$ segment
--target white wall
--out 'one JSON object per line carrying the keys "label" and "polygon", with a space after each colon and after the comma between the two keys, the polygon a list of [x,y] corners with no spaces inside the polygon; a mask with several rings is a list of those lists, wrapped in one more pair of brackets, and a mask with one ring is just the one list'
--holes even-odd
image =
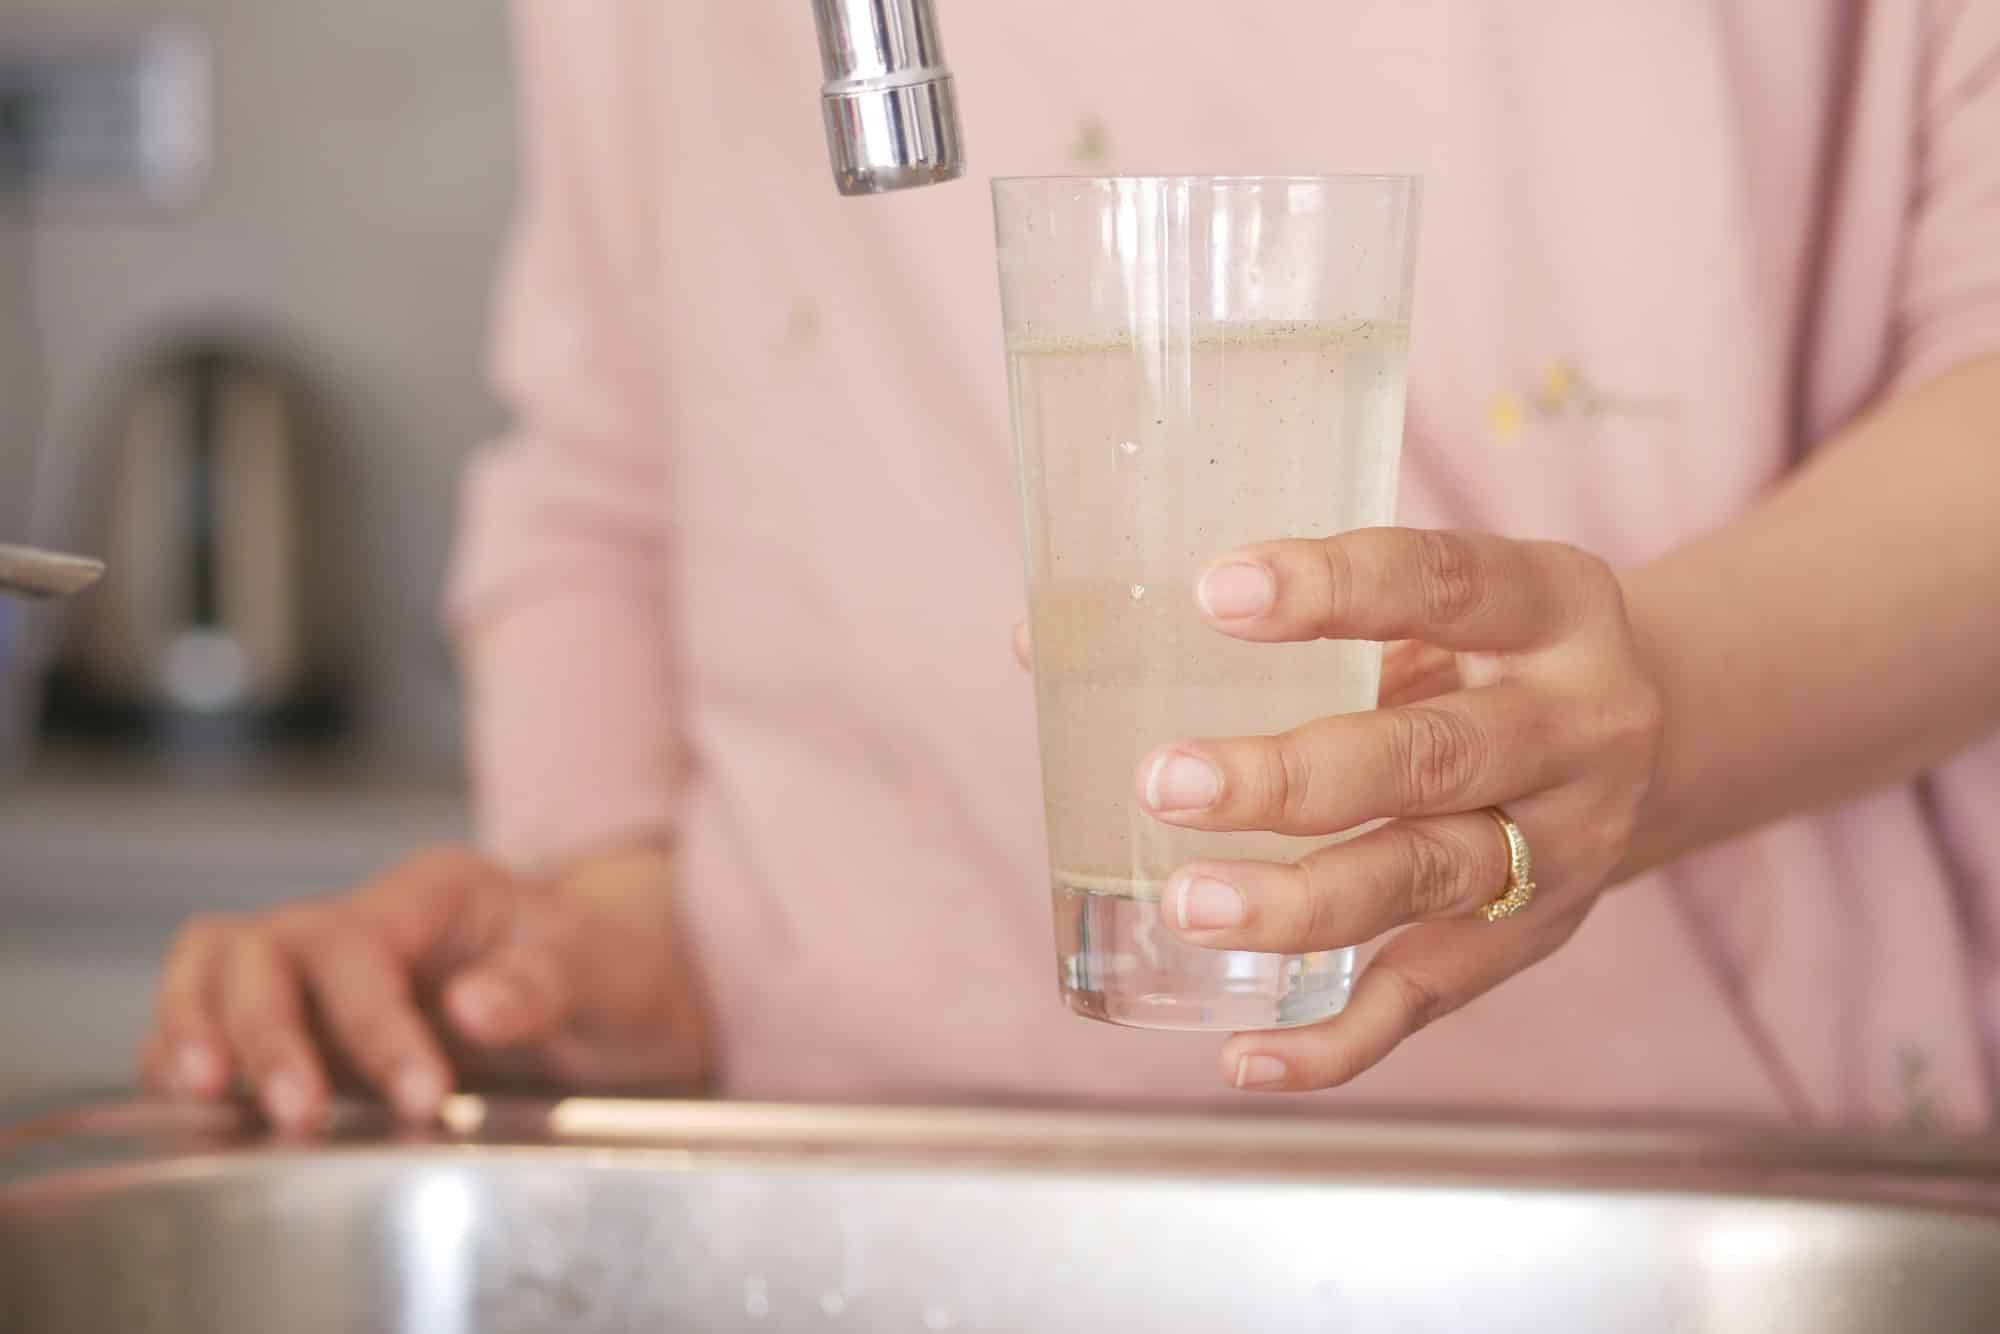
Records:
{"label": "white wall", "polygon": [[120,369],[163,333],[209,319],[271,330],[311,375],[328,404],[340,455],[321,512],[344,530],[356,564],[341,601],[366,608],[346,615],[368,738],[388,752],[442,765],[456,753],[456,707],[446,654],[435,628],[435,595],[448,546],[456,465],[500,420],[482,381],[489,285],[511,195],[512,151],[504,4],[484,0],[0,0],[0,27],[164,19],[189,20],[212,37],[218,83],[216,174],[205,196],[185,217],[47,217],[31,228],[33,303],[48,441],[60,468],[71,464],[97,428]]}

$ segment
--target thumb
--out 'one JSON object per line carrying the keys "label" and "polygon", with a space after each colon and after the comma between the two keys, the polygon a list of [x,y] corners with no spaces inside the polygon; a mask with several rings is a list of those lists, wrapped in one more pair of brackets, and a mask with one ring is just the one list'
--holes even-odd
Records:
{"label": "thumb", "polygon": [[568,974],[559,926],[533,889],[466,849],[444,848],[420,855],[360,892],[362,914],[412,973],[445,979],[439,998],[450,1027],[478,1046],[495,1046],[531,1041],[554,1030],[566,1018]]}
{"label": "thumb", "polygon": [[538,929],[513,933],[488,954],[465,965],[448,981],[443,994],[444,1014],[455,1029],[473,1043],[491,1048],[541,1041],[556,1034],[568,1019],[575,997],[557,932]]}

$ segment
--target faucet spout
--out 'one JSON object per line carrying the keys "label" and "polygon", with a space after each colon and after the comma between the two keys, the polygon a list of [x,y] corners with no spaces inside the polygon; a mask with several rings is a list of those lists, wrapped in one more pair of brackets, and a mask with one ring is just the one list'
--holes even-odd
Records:
{"label": "faucet spout", "polygon": [[946,66],[932,0],[813,0],[825,81],[822,102],[830,159],[837,186],[843,195],[869,195],[952,180],[963,174],[964,158],[952,75]]}

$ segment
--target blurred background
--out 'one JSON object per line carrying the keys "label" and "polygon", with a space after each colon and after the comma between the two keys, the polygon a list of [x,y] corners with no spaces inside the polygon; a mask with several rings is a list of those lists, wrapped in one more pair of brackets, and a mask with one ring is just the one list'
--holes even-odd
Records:
{"label": "blurred background", "polygon": [[0,1097],[127,1081],[160,950],[176,922],[193,911],[240,909],[342,885],[423,842],[463,833],[454,683],[435,604],[449,545],[457,465],[501,420],[482,375],[490,283],[512,197],[512,124],[504,7],[487,0],[174,0],[0,0],[0,537],[105,554],[114,570],[99,596],[57,612],[0,605]]}

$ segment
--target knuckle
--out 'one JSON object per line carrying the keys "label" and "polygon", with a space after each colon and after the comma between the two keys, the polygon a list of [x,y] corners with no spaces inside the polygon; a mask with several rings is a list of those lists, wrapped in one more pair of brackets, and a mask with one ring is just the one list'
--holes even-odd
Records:
{"label": "knuckle", "polygon": [[282,953],[293,954],[309,951],[327,937],[334,920],[331,908],[317,903],[302,903],[274,909],[260,922],[272,942]]}
{"label": "knuckle", "polygon": [[403,866],[400,875],[392,876],[392,880],[414,880],[434,883],[459,881],[484,877],[487,868],[485,862],[470,849],[456,845],[442,845],[423,850],[410,858]]}
{"label": "knuckle", "polygon": [[1638,677],[1628,689],[1620,693],[1615,704],[1611,706],[1604,724],[1607,738],[1616,748],[1649,754],[1656,744],[1663,725],[1664,703],[1659,689],[1650,681]]}
{"label": "knuckle", "polygon": [[448,902],[492,878],[492,868],[474,852],[457,844],[441,844],[413,854],[381,878],[365,884],[347,898],[382,908],[406,908],[413,897],[430,903],[442,899]]}
{"label": "knuckle", "polygon": [[[1364,1045],[1349,1043],[1339,1045],[1331,1050],[1321,1049],[1310,1070],[1311,1087],[1330,1088],[1346,1085],[1366,1073],[1386,1055],[1386,1051],[1374,1050]],[[1403,1039],[1399,1035],[1389,1045],[1391,1049]]]}
{"label": "knuckle", "polygon": [[237,979],[258,986],[267,985],[269,978],[287,975],[286,955],[267,919],[244,924],[227,939],[227,954],[224,965],[225,972],[234,974]]}
{"label": "knuckle", "polygon": [[425,849],[386,874],[339,899],[341,914],[382,940],[403,941],[414,949],[418,940],[432,941],[441,934],[473,933],[478,928],[477,915],[487,892],[507,882],[487,863],[467,848],[449,845]]}
{"label": "knuckle", "polygon": [[1397,1007],[1402,1011],[1407,1032],[1413,1033],[1428,1026],[1449,1012],[1450,1008],[1445,991],[1435,980],[1419,972],[1398,968],[1389,970],[1385,974],[1396,991]]}
{"label": "knuckle", "polygon": [[154,994],[154,1009],[151,1032],[152,1037],[164,1041],[178,1034],[191,1035],[200,1031],[208,1021],[207,979],[203,976],[177,986],[164,976]]}
{"label": "knuckle", "polygon": [[1606,560],[1594,553],[1567,543],[1553,544],[1568,563],[1573,581],[1580,587],[1597,596],[1622,598],[1622,589],[1615,572]]}
{"label": "knuckle", "polygon": [[1615,571],[1604,559],[1584,549],[1564,543],[1549,543],[1546,548],[1554,557],[1554,567],[1559,578],[1559,591],[1554,594],[1556,609],[1568,628],[1604,623],[1607,614],[1621,623],[1623,619],[1623,589]]}
{"label": "knuckle", "polygon": [[1620,860],[1630,845],[1634,824],[1624,813],[1614,813],[1576,827],[1566,840],[1560,864],[1546,872],[1538,872],[1538,880],[1553,887],[1568,887],[1599,883]]}
{"label": "knuckle", "polygon": [[307,920],[302,926],[299,944],[302,951],[319,957],[334,958],[353,957],[361,952],[371,951],[376,948],[372,934],[346,914],[336,911],[329,911]]}
{"label": "knuckle", "polygon": [[307,949],[302,963],[316,1002],[348,1023],[365,1024],[391,1017],[410,996],[411,980],[405,970],[368,934],[349,923],[330,925]]}
{"label": "knuckle", "polygon": [[504,957],[496,961],[496,966],[523,992],[544,1004],[552,1003],[563,992],[566,979],[570,975],[571,939],[558,928],[552,927],[548,932],[537,931],[533,937],[506,951]]}
{"label": "knuckle", "polygon": [[1404,708],[1389,715],[1397,721],[1393,744],[1396,754],[1395,771],[1400,774],[1404,785],[1402,800],[1406,811],[1425,811],[1445,808],[1470,787],[1485,763],[1484,746],[1480,733],[1456,714],[1441,709],[1419,705]]}
{"label": "knuckle", "polygon": [[1308,746],[1299,732],[1287,732],[1274,737],[1267,751],[1265,809],[1272,817],[1272,824],[1288,828],[1296,827],[1303,823],[1313,804],[1312,786],[1315,769]]}
{"label": "knuckle", "polygon": [[1350,549],[1339,537],[1322,540],[1316,544],[1321,563],[1320,576],[1323,582],[1322,603],[1315,618],[1321,629],[1330,632],[1350,622],[1355,594],[1356,578]]}
{"label": "knuckle", "polygon": [[1411,919],[1432,919],[1460,911],[1478,891],[1474,883],[1476,859],[1461,840],[1436,828],[1406,824],[1402,828],[1409,873],[1408,908]]}
{"label": "knuckle", "polygon": [[1464,541],[1452,533],[1426,530],[1420,533],[1417,564],[1424,612],[1428,623],[1446,625],[1455,623],[1477,611],[1485,600],[1485,588],[1478,564]]}
{"label": "knuckle", "polygon": [[191,918],[182,925],[176,936],[176,948],[182,950],[207,947],[225,941],[240,927],[240,920],[228,914],[204,913]]}
{"label": "knuckle", "polygon": [[342,923],[317,923],[310,933],[297,936],[288,943],[282,958],[317,1005],[334,1009],[351,1003],[354,996],[366,994],[365,988],[355,986],[357,980],[366,981],[366,974],[357,975],[354,947],[361,939],[351,928]]}
{"label": "knuckle", "polygon": [[1594,793],[1580,793],[1564,825],[1560,845],[1553,847],[1537,863],[1537,878],[1547,886],[1599,886],[1623,859],[1638,827],[1643,791],[1614,786]]}
{"label": "knuckle", "polygon": [[1303,865],[1289,879],[1291,890],[1288,899],[1289,934],[1297,941],[1318,948],[1320,943],[1333,940],[1338,927],[1335,896],[1313,871],[1310,865]]}

